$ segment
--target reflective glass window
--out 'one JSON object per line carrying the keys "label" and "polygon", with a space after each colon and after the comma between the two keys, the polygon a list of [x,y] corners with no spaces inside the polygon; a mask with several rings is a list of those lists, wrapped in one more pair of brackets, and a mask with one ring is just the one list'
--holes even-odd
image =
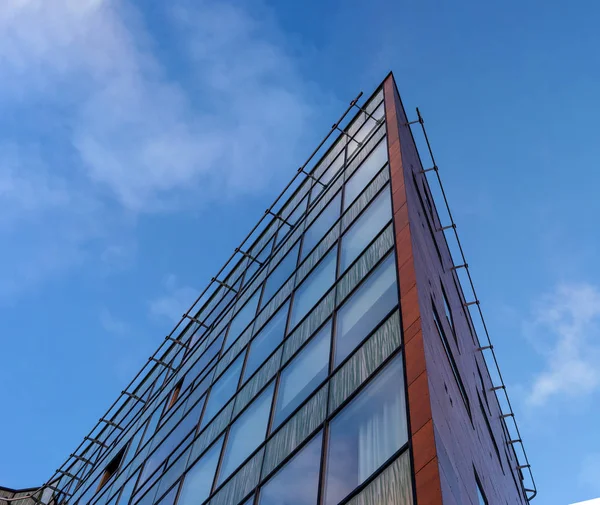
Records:
{"label": "reflective glass window", "polygon": [[223,436],[186,472],[178,501],[178,505],[196,505],[201,503],[209,496],[212,486],[223,442]]}
{"label": "reflective glass window", "polygon": [[387,144],[384,138],[367,157],[346,183],[345,188],[344,207],[348,208],[350,205],[368,184],[379,171],[387,161]]}
{"label": "reflective glass window", "polygon": [[357,142],[362,143],[369,136],[372,131],[377,125],[376,119],[383,117],[384,110],[383,101],[371,115],[373,117],[364,116],[366,120],[360,128],[353,136],[355,141],[349,139],[348,148],[348,152],[349,158],[359,146]]}
{"label": "reflective glass window", "polygon": [[243,352],[238,357],[213,385],[210,391],[202,421],[201,427],[206,426],[210,421],[226,404],[232,397],[237,390],[239,380],[244,358]]}
{"label": "reflective glass window", "polygon": [[381,230],[390,220],[392,216],[391,198],[389,188],[386,188],[383,192],[378,195],[369,205],[366,209],[345,233],[342,239],[340,262],[341,262],[341,271],[344,271],[361,253],[377,235]]}
{"label": "reflective glass window", "polygon": [[309,226],[304,233],[301,258],[302,259],[307,256],[320,241],[339,218],[341,209],[341,192],[339,192]]}
{"label": "reflective glass window", "polygon": [[333,284],[335,280],[336,270],[336,259],[337,248],[334,247],[308,276],[296,291],[294,295],[290,329],[292,328],[300,321],[328,290]]}
{"label": "reflective glass window", "polygon": [[264,306],[282,286],[292,274],[296,268],[298,258],[299,246],[299,241],[286,255],[283,259],[274,269],[269,275],[265,283],[262,301],[262,306]]}
{"label": "reflective glass window", "polygon": [[156,469],[162,466],[166,459],[171,453],[197,425],[203,405],[201,400],[166,437],[162,438],[167,431],[171,429],[171,424],[167,422],[164,426],[157,434],[152,443],[152,447],[158,447],[147,459],[140,479],[140,483],[144,482]]}
{"label": "reflective glass window", "polygon": [[344,159],[344,155],[343,150],[332,163],[322,172],[315,172],[315,177],[321,182],[314,182],[313,187],[311,191],[311,203],[314,202],[324,189],[324,185],[326,185],[332,180],[339,170],[343,167]]}
{"label": "reflective glass window", "polygon": [[234,343],[242,332],[245,329],[255,316],[260,294],[260,290],[257,290],[247,303],[238,312],[231,321],[224,348],[226,349]]}
{"label": "reflective glass window", "polygon": [[219,352],[224,340],[224,331],[214,341],[202,355],[190,368],[186,375],[186,385],[197,379],[201,375],[208,364]]}
{"label": "reflective glass window", "polygon": [[325,482],[325,505],[335,505],[369,477],[398,450],[408,441],[407,433],[402,364],[398,356],[372,381],[367,385],[359,395],[336,416],[330,424]]}
{"label": "reflective glass window", "polygon": [[264,264],[269,259],[272,249],[274,240],[270,239],[268,242],[256,257],[259,262],[248,259],[248,267],[244,276],[244,286],[251,280],[261,264]]}
{"label": "reflective glass window", "polygon": [[331,338],[331,322],[328,322],[286,367],[282,370],[278,392],[274,421],[275,428],[296,409],[315,389],[327,376],[329,361]]}
{"label": "reflective glass window", "polygon": [[[293,227],[305,212],[307,208],[308,200],[308,194],[298,205],[291,213],[288,217],[287,210],[282,213],[283,218]],[[280,243],[285,236],[286,236],[291,228],[290,226],[284,223],[281,223],[277,235],[276,244]]]}
{"label": "reflective glass window", "polygon": [[219,475],[219,483],[224,481],[265,439],[272,401],[274,387],[271,385],[252,403],[232,425],[230,429],[228,438]]}
{"label": "reflective glass window", "polygon": [[244,380],[251,376],[274,350],[283,339],[286,325],[289,306],[289,302],[286,302],[263,328],[259,332],[252,341],[249,348],[244,376]]}
{"label": "reflective glass window", "polygon": [[312,440],[297,454],[272,478],[263,486],[260,492],[259,505],[315,505],[317,501],[322,442],[322,433],[320,433]]}
{"label": "reflective glass window", "polygon": [[335,348],[335,365],[337,365],[353,351],[356,347],[382,320],[398,303],[395,256],[391,253],[363,282],[338,311],[337,318]]}

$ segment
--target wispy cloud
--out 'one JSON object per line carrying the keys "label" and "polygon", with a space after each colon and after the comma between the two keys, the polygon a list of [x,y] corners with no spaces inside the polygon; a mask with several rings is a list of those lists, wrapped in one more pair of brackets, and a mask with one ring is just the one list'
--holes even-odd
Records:
{"label": "wispy cloud", "polygon": [[[579,483],[587,489],[589,493],[597,496],[600,495],[600,480],[598,476],[600,475],[600,453],[594,453],[586,456],[581,462],[579,478]],[[598,498],[598,504],[600,504],[600,498]]]}
{"label": "wispy cloud", "polygon": [[102,328],[109,333],[116,336],[121,337],[128,336],[126,335],[131,334],[132,330],[131,326],[126,322],[116,316],[108,309],[104,308],[100,312],[99,318]]}
{"label": "wispy cloud", "polygon": [[526,331],[538,352],[546,359],[544,369],[534,377],[527,397],[529,405],[536,406],[546,405],[551,399],[566,399],[588,395],[598,390],[600,383],[600,370],[597,364],[600,357],[600,348],[598,341],[600,334],[600,290],[594,285],[582,283],[560,285],[552,292],[544,296],[536,306],[531,321],[526,324]]}
{"label": "wispy cloud", "polygon": [[154,318],[163,319],[165,318],[172,322],[176,322],[180,320],[185,311],[189,308],[199,294],[198,290],[188,286],[184,286],[180,285],[175,275],[171,275],[167,276],[164,282],[165,293],[150,301],[149,306],[149,313]]}
{"label": "wispy cloud", "polygon": [[[168,50],[153,36],[143,12],[116,0],[6,0],[0,3],[0,106],[6,112],[0,120],[0,132],[5,140],[0,149],[0,230],[2,242],[49,252],[43,259],[28,258],[31,284],[66,270],[75,258],[98,257],[110,246],[114,252],[122,246],[112,237],[124,234],[123,228],[134,226],[138,215],[213,204],[216,195],[237,196],[260,192],[298,159],[297,152],[315,108],[311,105],[315,90],[298,75],[296,62],[267,7],[259,2],[244,6],[227,0],[175,1],[165,5],[160,15],[163,30],[169,34]],[[14,294],[28,284],[13,274],[3,291]],[[63,228],[52,241],[39,237],[37,231],[58,226]],[[16,253],[10,260],[18,262],[14,272],[21,271]]]}

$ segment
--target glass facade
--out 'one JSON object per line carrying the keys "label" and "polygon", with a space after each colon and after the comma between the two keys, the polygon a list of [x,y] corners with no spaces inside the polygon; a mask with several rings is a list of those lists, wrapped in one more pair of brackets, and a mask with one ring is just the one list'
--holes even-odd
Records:
{"label": "glass facade", "polygon": [[[411,492],[399,302],[393,238],[391,196],[382,90],[373,96],[349,124],[347,131],[332,142],[328,151],[270,216],[231,270],[222,274],[200,310],[196,311],[151,372],[141,380],[113,421],[121,429],[107,430],[111,439],[100,437],[99,442],[109,449],[90,445],[90,453],[98,449],[98,463],[77,462],[68,472],[82,479],[66,479],[58,486],[68,504],[164,505],[334,505],[343,501],[372,504],[372,494],[385,488],[396,503],[408,503]],[[107,464],[117,455],[115,472],[99,486]]]}

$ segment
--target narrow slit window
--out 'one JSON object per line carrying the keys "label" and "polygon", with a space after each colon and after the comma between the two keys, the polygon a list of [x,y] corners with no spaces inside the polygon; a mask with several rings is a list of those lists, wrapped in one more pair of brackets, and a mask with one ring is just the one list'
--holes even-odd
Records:
{"label": "narrow slit window", "polygon": [[460,375],[448,341],[444,331],[436,308],[433,299],[431,301],[435,325],[437,330],[452,371],[460,393],[470,418],[471,418],[471,410],[469,401],[464,384]]}
{"label": "narrow slit window", "polygon": [[474,470],[476,483],[478,499],[478,505],[488,505],[488,501],[482,488],[481,482],[476,471]]}
{"label": "narrow slit window", "polygon": [[455,341],[458,349],[460,353],[460,349],[457,334],[455,328],[453,315],[447,295],[442,281],[440,277],[440,284],[443,297],[445,315],[452,332]]}
{"label": "narrow slit window", "polygon": [[496,454],[501,467],[503,474],[504,470],[498,446],[493,432],[487,415],[486,415],[481,398],[478,393],[478,398],[481,411],[483,417],[490,437]]}
{"label": "narrow slit window", "polygon": [[100,490],[118,471],[121,463],[126,452],[126,446],[124,446],[117,454],[108,464],[105,469],[100,480],[97,490]]}
{"label": "narrow slit window", "polygon": [[171,397],[167,406],[167,411],[176,403],[178,399],[181,392],[182,386],[183,388],[184,379],[182,378],[175,386],[171,395]]}

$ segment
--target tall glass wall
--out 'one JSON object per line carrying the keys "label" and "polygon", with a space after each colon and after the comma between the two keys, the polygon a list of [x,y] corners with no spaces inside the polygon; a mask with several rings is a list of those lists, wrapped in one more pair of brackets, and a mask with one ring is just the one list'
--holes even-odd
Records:
{"label": "tall glass wall", "polygon": [[106,455],[81,482],[72,479],[62,498],[69,503],[107,505],[203,505],[335,505],[341,503],[412,503],[407,424],[401,353],[401,331],[382,93],[377,93],[355,119],[290,198],[237,265],[177,339],[171,356],[162,359],[134,399],[138,408],[128,411],[105,444]]}

